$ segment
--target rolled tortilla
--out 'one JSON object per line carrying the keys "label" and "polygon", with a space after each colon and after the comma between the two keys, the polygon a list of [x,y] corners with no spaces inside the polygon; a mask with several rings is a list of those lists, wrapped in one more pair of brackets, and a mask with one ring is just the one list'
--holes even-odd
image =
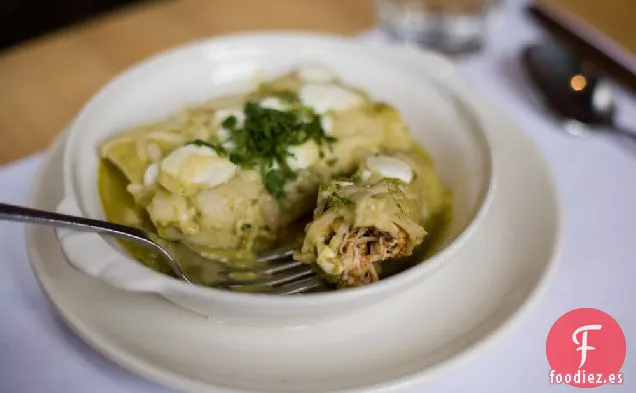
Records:
{"label": "rolled tortilla", "polygon": [[370,156],[364,161],[355,175],[348,179],[331,181],[321,187],[313,220],[306,228],[306,235],[301,250],[294,255],[295,259],[315,265],[320,274],[340,287],[354,287],[378,281],[380,264],[412,255],[427,235],[427,228],[444,208],[445,191],[430,161],[416,152],[403,152],[383,157]]}

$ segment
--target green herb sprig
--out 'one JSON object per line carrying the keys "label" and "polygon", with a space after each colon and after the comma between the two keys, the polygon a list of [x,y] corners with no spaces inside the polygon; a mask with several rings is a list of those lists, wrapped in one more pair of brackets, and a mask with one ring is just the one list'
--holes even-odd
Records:
{"label": "green herb sprig", "polygon": [[324,203],[321,209],[322,213],[332,208],[349,205],[353,203],[353,202],[350,198],[342,196],[335,192],[333,192],[325,198]]}

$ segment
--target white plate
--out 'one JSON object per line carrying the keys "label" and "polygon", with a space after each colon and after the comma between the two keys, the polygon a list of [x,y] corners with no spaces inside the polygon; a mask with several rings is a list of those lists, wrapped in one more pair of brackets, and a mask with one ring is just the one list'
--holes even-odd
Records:
{"label": "white plate", "polygon": [[[428,280],[404,293],[356,314],[327,323],[285,328],[230,325],[210,320],[184,310],[157,296],[124,292],[77,272],[64,260],[53,231],[49,228],[32,226],[26,230],[31,263],[41,285],[65,321],[93,347],[124,367],[150,379],[182,391],[201,392],[334,392],[403,391],[414,388],[459,361],[477,353],[516,324],[544,291],[555,271],[555,253],[560,243],[560,219],[556,192],[546,167],[534,146],[517,126],[493,112],[484,125],[491,130],[493,148],[497,150],[501,169],[490,210],[482,225],[450,261]],[[58,141],[43,165],[33,191],[32,206],[53,211],[62,196],[62,141]]]}

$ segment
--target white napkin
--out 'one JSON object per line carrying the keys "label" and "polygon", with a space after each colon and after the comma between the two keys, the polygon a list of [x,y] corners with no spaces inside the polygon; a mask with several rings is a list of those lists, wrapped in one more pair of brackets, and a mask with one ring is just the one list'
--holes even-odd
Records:
{"label": "white napkin", "polygon": [[[549,386],[545,342],[549,327],[564,313],[577,307],[597,307],[610,314],[621,324],[627,339],[628,354],[623,368],[625,383],[621,386],[604,386],[594,391],[619,393],[633,391],[636,384],[636,353],[633,349],[636,341],[636,284],[636,157],[613,142],[596,138],[578,139],[563,133],[560,126],[530,102],[516,59],[523,44],[539,38],[540,32],[523,14],[519,2],[505,3],[505,17],[498,28],[502,33],[492,37],[485,51],[477,56],[460,61],[461,70],[476,89],[520,123],[537,144],[553,170],[562,199],[565,227],[565,243],[559,271],[553,285],[533,313],[518,329],[501,340],[483,355],[426,386],[426,392],[551,392],[569,388]],[[113,364],[77,338],[57,317],[37,285],[27,261],[23,226],[0,221],[0,393],[40,392],[53,393],[94,392],[123,393],[163,392],[167,390],[132,374]],[[37,155],[0,168],[0,201],[18,204],[26,204],[33,177],[42,157]],[[636,101],[618,88],[621,121],[636,128]],[[384,40],[383,35],[372,31],[363,38],[370,40]]]}

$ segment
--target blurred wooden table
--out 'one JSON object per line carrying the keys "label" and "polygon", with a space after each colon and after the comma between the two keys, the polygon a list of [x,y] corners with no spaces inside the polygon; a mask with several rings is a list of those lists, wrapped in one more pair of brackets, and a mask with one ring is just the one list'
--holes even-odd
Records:
{"label": "blurred wooden table", "polygon": [[155,2],[128,8],[22,45],[0,54],[0,164],[34,153],[46,147],[97,89],[120,71],[135,62],[162,50],[194,39],[221,34],[250,30],[277,29],[300,29],[342,34],[354,34],[372,26],[374,21],[373,0],[173,0]]}

